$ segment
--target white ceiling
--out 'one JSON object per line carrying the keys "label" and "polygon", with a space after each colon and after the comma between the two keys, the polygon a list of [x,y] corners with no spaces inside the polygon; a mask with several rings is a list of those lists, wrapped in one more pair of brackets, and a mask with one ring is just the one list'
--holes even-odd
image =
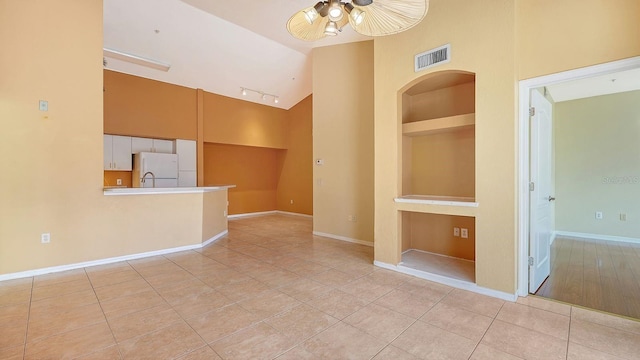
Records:
{"label": "white ceiling", "polygon": [[[347,25],[339,36],[306,43],[293,37],[286,31],[286,22],[295,12],[315,4],[315,0],[272,0],[268,1],[246,0],[223,1],[219,0],[104,0],[104,47],[170,64],[170,70],[165,72],[107,57],[107,69],[193,88],[201,88],[205,91],[285,109],[289,109],[312,93],[310,52],[313,47],[365,40],[370,39],[355,32]],[[271,97],[264,102],[258,94],[249,92],[247,96],[241,96],[241,86],[277,96],[281,102],[276,105]]]}
{"label": "white ceiling", "polygon": [[640,90],[640,68],[630,70],[587,78],[547,86],[548,91],[555,102],[560,102],[603,95],[611,94],[636,90]]}

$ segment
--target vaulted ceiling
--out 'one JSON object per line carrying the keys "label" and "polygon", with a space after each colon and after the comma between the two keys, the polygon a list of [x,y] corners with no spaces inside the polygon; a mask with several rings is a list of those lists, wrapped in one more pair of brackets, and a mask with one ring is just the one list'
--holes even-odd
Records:
{"label": "vaulted ceiling", "polygon": [[[286,22],[295,12],[313,5],[314,0],[271,0],[267,1],[247,0],[104,0],[104,47],[126,53],[170,64],[170,70],[166,72],[107,57],[107,69],[194,88],[201,88],[205,91],[285,109],[289,109],[312,92],[311,73],[311,51],[313,47],[332,45],[370,39],[355,32],[348,25],[338,36],[313,42],[306,42],[293,37],[286,31]],[[242,87],[278,96],[280,101],[276,105],[271,97],[264,101],[258,94],[250,92],[245,96],[240,95]]]}

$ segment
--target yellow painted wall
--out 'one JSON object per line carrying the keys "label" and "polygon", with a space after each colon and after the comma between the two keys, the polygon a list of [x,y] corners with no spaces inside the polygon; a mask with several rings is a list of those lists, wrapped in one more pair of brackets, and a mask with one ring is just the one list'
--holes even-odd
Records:
{"label": "yellow painted wall", "polygon": [[[606,95],[556,103],[554,109],[554,133],[556,169],[555,180],[556,189],[555,194],[556,230],[581,233],[606,235],[640,239],[640,159],[638,148],[640,141],[640,90],[623,93]],[[595,211],[602,211],[604,215],[600,221],[595,218]],[[620,213],[627,215],[626,221],[620,221]]]}
{"label": "yellow painted wall", "polygon": [[561,1],[551,0],[517,0],[516,4],[517,28],[517,47],[518,79],[526,79],[640,55],[640,0],[565,0]]}
{"label": "yellow painted wall", "polygon": [[[313,166],[314,188],[313,201],[314,231],[365,241],[373,241],[373,166],[374,162],[373,125],[373,42],[369,41],[334,46],[313,48],[313,157],[324,159],[324,166]],[[352,222],[348,220],[350,215],[356,215],[357,222]]]}
{"label": "yellow painted wall", "polygon": [[[375,260],[395,265],[400,261],[401,243],[401,216],[392,199],[401,194],[401,146],[402,92],[422,77],[436,71],[449,70],[461,70],[476,74],[475,101],[476,200],[480,203],[476,220],[476,276],[478,285],[508,292],[514,292],[516,278],[515,253],[515,145],[515,11],[514,2],[506,0],[482,1],[448,0],[431,0],[428,14],[423,22],[411,30],[393,36],[375,38],[375,205]],[[448,43],[452,44],[451,62],[418,73],[414,73],[414,55]]]}
{"label": "yellow painted wall", "polygon": [[[437,254],[469,260],[475,260],[475,218],[471,217],[409,212],[403,212],[403,251],[410,249],[415,249]],[[468,230],[468,238],[455,237],[453,231],[453,227],[464,228]]]}
{"label": "yellow painted wall", "polygon": [[410,159],[411,167],[411,192],[404,191],[406,195],[414,194],[465,197],[475,198],[475,133],[474,128],[456,131],[444,132],[429,135],[412,137],[408,139],[411,143],[412,154]]}
{"label": "yellow painted wall", "polygon": [[[640,2],[633,0],[602,1],[500,0],[484,1],[432,0],[425,20],[413,29],[394,36],[375,39],[375,85],[376,163],[375,258],[382,262],[396,264],[400,258],[401,240],[397,237],[403,230],[397,208],[390,200],[400,193],[402,179],[399,158],[401,152],[398,120],[403,115],[398,91],[411,82],[432,71],[455,69],[476,72],[476,198],[479,203],[476,221],[476,277],[478,285],[511,293],[515,292],[517,267],[516,210],[516,140],[517,80],[524,79],[640,55]],[[452,62],[415,74],[413,67],[413,55],[448,43],[452,44]]]}
{"label": "yellow painted wall", "polygon": [[288,134],[289,144],[287,151],[278,151],[278,162],[277,209],[282,211],[313,215],[313,153],[312,124],[313,98],[309,96],[290,109],[289,114]]}
{"label": "yellow painted wall", "polygon": [[[12,170],[0,172],[0,272],[4,274],[202,243],[204,221],[209,232],[215,231],[202,216],[204,199],[202,194],[123,196],[103,196],[102,142],[103,134],[102,1],[59,0],[54,2],[30,0],[18,1],[0,0],[0,41],[3,53],[12,56],[0,56],[0,115],[3,129],[0,133],[0,149],[4,155],[0,161],[2,168]],[[49,112],[39,112],[37,102],[42,99],[49,101]],[[51,244],[40,244],[40,234],[51,233]]]}

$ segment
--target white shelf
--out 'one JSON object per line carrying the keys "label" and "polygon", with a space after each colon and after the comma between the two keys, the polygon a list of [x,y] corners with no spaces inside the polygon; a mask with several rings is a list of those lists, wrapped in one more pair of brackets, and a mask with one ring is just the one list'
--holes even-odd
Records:
{"label": "white shelf", "polygon": [[401,211],[426,213],[447,215],[475,217],[479,205],[474,198],[464,197],[436,196],[420,195],[405,195],[394,199],[396,206],[396,210]]}
{"label": "white shelf", "polygon": [[402,124],[402,129],[403,135],[410,136],[419,136],[451,131],[461,130],[471,128],[475,126],[475,113],[460,115],[453,116],[419,121]]}
{"label": "white shelf", "polygon": [[478,207],[479,205],[474,198],[468,197],[437,196],[433,195],[406,195],[393,199],[397,203],[414,203],[419,204],[442,205],[454,206],[473,207]]}

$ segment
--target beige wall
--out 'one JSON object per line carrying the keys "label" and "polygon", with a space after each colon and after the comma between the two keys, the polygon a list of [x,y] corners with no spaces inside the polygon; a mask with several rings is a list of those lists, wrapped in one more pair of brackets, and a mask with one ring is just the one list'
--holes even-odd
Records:
{"label": "beige wall", "polygon": [[[515,112],[515,64],[514,57],[515,30],[513,1],[491,1],[435,0],[430,2],[429,13],[423,22],[409,31],[390,37],[376,38],[375,43],[375,155],[375,199],[376,203],[375,222],[375,259],[385,263],[396,264],[400,261],[401,241],[401,225],[398,207],[391,200],[401,193],[401,139],[400,126],[402,114],[401,92],[411,83],[432,72],[446,70],[461,70],[476,74],[475,100],[476,116],[475,134],[476,172],[475,194],[480,205],[476,213],[476,277],[478,285],[498,290],[512,292],[515,288],[515,218],[514,214],[515,188],[514,184],[515,162],[514,116]],[[415,74],[413,66],[414,55],[451,42],[452,62]]]}
{"label": "beige wall", "polygon": [[287,151],[278,151],[278,161],[277,210],[312,215],[313,211],[313,143],[312,137],[313,115],[313,100],[311,95],[289,109],[289,116],[288,133],[289,145]]}
{"label": "beige wall", "polygon": [[411,166],[411,184],[410,193],[403,189],[404,195],[414,194],[465,197],[475,198],[475,132],[473,128],[463,130],[437,133],[432,135],[404,138],[404,141],[411,141],[412,155],[410,160]]}
{"label": "beige wall", "polygon": [[[313,165],[313,192],[314,231],[365,241],[373,241],[373,166],[374,160],[373,129],[373,42],[369,41],[326,47],[321,47],[313,49],[313,157],[324,159],[324,166]],[[348,221],[351,215],[356,215],[356,222]]]}
{"label": "beige wall", "polygon": [[[640,239],[640,159],[638,148],[640,141],[640,90],[626,93],[601,96],[557,103],[555,107],[554,126],[556,153],[556,230],[572,232],[618,236]],[[595,220],[595,211],[601,211],[605,214],[602,220]],[[620,213],[626,214],[628,220],[620,221]]]}
{"label": "beige wall", "polygon": [[[103,132],[102,1],[59,0],[54,2],[29,0],[20,1],[0,0],[0,41],[3,53],[12,55],[0,57],[0,117],[3,129],[0,133],[0,149],[4,155],[0,161],[2,168],[12,170],[0,173],[0,274],[4,274],[201,243],[204,223],[209,224],[209,220],[203,220],[203,194],[127,196],[103,196],[102,142]],[[42,99],[49,101],[49,112],[39,112],[37,102]],[[40,244],[40,234],[51,233],[51,244]],[[215,227],[207,225],[209,233]]]}
{"label": "beige wall", "polygon": [[636,0],[516,0],[517,30],[517,45],[518,79],[526,79],[640,55],[640,1]]}
{"label": "beige wall", "polygon": [[[475,260],[475,218],[471,217],[411,212],[403,212],[403,251],[410,249],[415,249],[457,258],[469,260]],[[453,233],[454,227],[468,229],[468,238],[456,237]]]}

